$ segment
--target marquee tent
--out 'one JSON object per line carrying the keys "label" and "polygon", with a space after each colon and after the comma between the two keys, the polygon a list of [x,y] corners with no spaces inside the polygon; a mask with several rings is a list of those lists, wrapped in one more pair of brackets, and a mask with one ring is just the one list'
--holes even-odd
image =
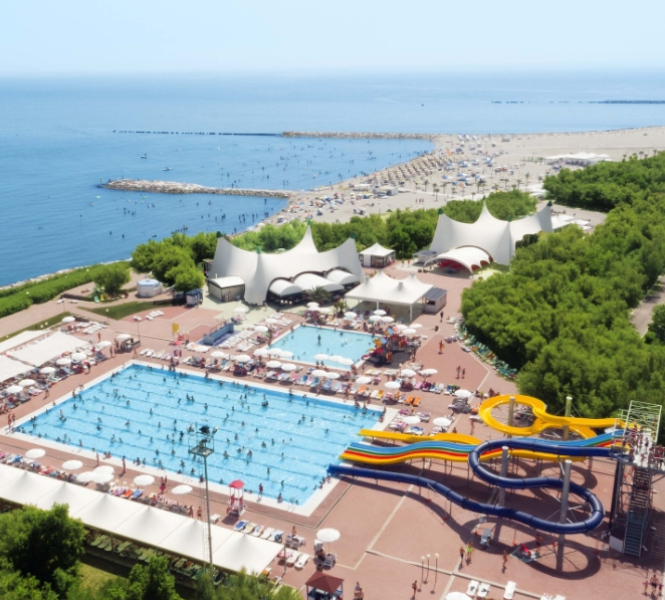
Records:
{"label": "marquee tent", "polygon": [[383,247],[378,242],[359,253],[363,266],[368,267],[382,268],[395,261],[395,250]]}
{"label": "marquee tent", "polygon": [[85,341],[71,335],[56,331],[51,336],[24,347],[18,350],[7,352],[8,355],[33,365],[38,366],[43,364],[67,352],[72,352],[80,348],[89,346]]}
{"label": "marquee tent", "polygon": [[391,278],[382,271],[380,271],[372,278],[367,277],[363,283],[349,291],[345,296],[348,299],[357,299],[370,302],[375,302],[378,310],[380,303],[388,304],[409,305],[410,317],[413,317],[412,311],[413,305],[420,301],[425,294],[433,287],[431,284],[421,283],[413,273],[405,279],[399,280]]}
{"label": "marquee tent", "polygon": [[253,570],[260,573],[263,569],[258,569],[262,564],[264,569],[274,558],[279,551],[275,543],[244,534],[234,534],[226,542],[213,551],[213,561],[217,564],[224,564],[228,570],[238,571],[246,565],[251,563],[258,566]]}
{"label": "marquee tent", "polygon": [[310,291],[317,288],[321,288],[330,293],[342,292],[344,290],[343,286],[328,279],[312,273],[304,273],[297,276],[294,280],[294,284],[306,291]]}
{"label": "marquee tent", "polygon": [[329,280],[339,284],[343,286],[354,285],[360,283],[359,277],[353,274],[348,272],[341,269],[333,269],[325,275],[325,278]]}
{"label": "marquee tent", "polygon": [[36,338],[43,337],[49,334],[49,331],[35,331],[29,330],[20,333],[5,341],[0,343],[0,354],[19,347],[36,339]]}
{"label": "marquee tent", "polygon": [[33,369],[33,367],[12,359],[6,356],[0,355],[0,382],[2,382],[23,374]]}
{"label": "marquee tent", "polygon": [[291,279],[303,273],[325,273],[340,266],[361,279],[362,272],[354,239],[350,238],[336,248],[318,253],[312,237],[311,229],[308,227],[302,240],[293,249],[277,254],[270,254],[246,251],[234,246],[224,238],[219,238],[214,260],[208,272],[215,278],[231,276],[239,276],[245,283],[245,301],[249,304],[262,304],[265,300],[271,283],[276,279]]}
{"label": "marquee tent", "polygon": [[449,260],[459,264],[466,268],[468,271],[473,272],[479,268],[491,263],[492,261],[488,253],[480,248],[470,246],[466,246],[452,249],[436,256],[436,261],[443,261]]}

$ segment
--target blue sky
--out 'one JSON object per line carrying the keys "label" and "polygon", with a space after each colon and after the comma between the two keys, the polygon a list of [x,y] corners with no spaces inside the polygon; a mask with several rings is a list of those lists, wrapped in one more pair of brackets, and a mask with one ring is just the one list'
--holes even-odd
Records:
{"label": "blue sky", "polygon": [[634,0],[628,3],[615,0],[558,0],[554,3],[535,0],[381,0],[334,0],[330,2],[295,0],[177,0],[53,0],[3,1],[0,22],[0,75],[41,75],[263,71],[319,71],[361,69],[467,69],[579,67],[665,67],[665,47],[660,36],[665,16],[665,3],[661,0]]}

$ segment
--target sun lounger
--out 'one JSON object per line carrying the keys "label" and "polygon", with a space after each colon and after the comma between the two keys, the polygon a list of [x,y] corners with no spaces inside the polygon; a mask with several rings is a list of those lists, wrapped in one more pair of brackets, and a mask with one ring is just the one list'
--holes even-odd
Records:
{"label": "sun lounger", "polygon": [[477,595],[480,598],[486,598],[491,587],[489,583],[485,583],[481,584],[479,589]]}
{"label": "sun lounger", "polygon": [[356,392],[353,393],[356,395],[361,396],[365,394],[367,390],[368,389],[366,385],[362,385]]}
{"label": "sun lounger", "polygon": [[303,569],[307,563],[309,559],[310,558],[308,554],[304,553],[302,553],[294,565],[296,569]]}
{"label": "sun lounger", "polygon": [[413,396],[409,396],[405,401],[404,404],[408,406],[412,405],[413,402],[415,398]]}
{"label": "sun lounger", "polygon": [[466,594],[472,598],[475,596],[479,586],[479,582],[475,580],[471,580],[466,591]]}
{"label": "sun lounger", "polygon": [[274,530],[268,538],[269,541],[273,541],[279,543],[281,543],[284,533],[282,530]]}
{"label": "sun lounger", "polygon": [[370,397],[372,399],[377,399],[379,394],[379,390],[377,389],[376,389],[371,392]]}
{"label": "sun lounger", "polygon": [[261,536],[262,533],[265,528],[263,525],[257,525],[254,529],[252,533],[253,536],[257,537]]}
{"label": "sun lounger", "polygon": [[337,556],[335,554],[329,553],[328,553],[325,558],[324,563],[323,562],[324,567],[332,568],[335,565]]}
{"label": "sun lounger", "polygon": [[241,520],[234,526],[234,530],[238,532],[240,532],[244,530],[248,523],[249,522],[245,520]]}
{"label": "sun lounger", "polygon": [[510,581],[506,584],[505,591],[503,597],[504,600],[511,600],[513,599],[516,588],[516,583],[512,581]]}
{"label": "sun lounger", "polygon": [[330,392],[332,385],[332,380],[326,380],[322,387],[322,391]]}
{"label": "sun lounger", "polygon": [[317,377],[309,384],[310,390],[313,390],[318,387],[318,386],[320,382],[320,378]]}
{"label": "sun lounger", "polygon": [[288,549],[282,548],[278,554],[277,556],[280,562],[283,562],[288,561],[289,558],[293,555],[294,551],[290,549]]}
{"label": "sun lounger", "polygon": [[482,536],[480,542],[480,546],[485,548],[489,546],[491,537],[491,529],[489,528],[484,528]]}
{"label": "sun lounger", "polygon": [[260,537],[262,539],[270,539],[273,534],[275,530],[274,528],[265,528]]}
{"label": "sun lounger", "polygon": [[414,399],[411,405],[415,408],[416,407],[418,407],[421,401],[421,399],[422,398],[418,397]]}
{"label": "sun lounger", "polygon": [[342,388],[342,383],[338,381],[334,381],[332,385],[330,390],[333,394],[337,394]]}
{"label": "sun lounger", "polygon": [[257,524],[255,523],[248,523],[243,530],[243,532],[249,535],[252,534],[252,533],[257,526]]}
{"label": "sun lounger", "polygon": [[287,566],[294,566],[295,562],[300,559],[301,553],[296,551],[287,556],[286,561],[285,561]]}

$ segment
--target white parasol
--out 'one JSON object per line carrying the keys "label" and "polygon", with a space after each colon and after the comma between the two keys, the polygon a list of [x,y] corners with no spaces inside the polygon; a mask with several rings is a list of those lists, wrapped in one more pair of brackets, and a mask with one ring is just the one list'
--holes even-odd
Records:
{"label": "white parasol", "polygon": [[99,473],[106,473],[113,474],[114,470],[112,466],[110,465],[100,465],[94,469],[94,472]]}
{"label": "white parasol", "polygon": [[418,416],[414,415],[409,415],[402,418],[402,421],[408,425],[415,425],[419,423],[420,423],[420,419]]}
{"label": "white parasol", "polygon": [[191,493],[193,489],[191,486],[184,484],[174,487],[171,491],[171,493],[177,495],[185,495]]}
{"label": "white parasol", "polygon": [[34,386],[36,382],[32,379],[25,379],[18,382],[18,385],[22,387],[23,388]]}
{"label": "white parasol", "polygon": [[264,357],[269,355],[269,352],[267,348],[259,348],[253,352],[253,355],[257,357]]}
{"label": "white parasol", "polygon": [[227,359],[229,358],[229,354],[220,350],[217,350],[212,352],[210,356],[213,358],[223,359]]}
{"label": "white parasol", "polygon": [[83,463],[79,460],[73,459],[67,461],[62,464],[62,469],[68,471],[72,471],[80,469],[83,465]]}
{"label": "white parasol", "polygon": [[312,371],[311,375],[314,377],[326,377],[328,373],[326,371],[319,369],[315,369],[317,370]]}
{"label": "white parasol", "polygon": [[459,389],[455,391],[453,395],[458,398],[464,399],[468,399],[469,397],[473,396],[473,392],[470,391],[465,389]]}
{"label": "white parasol", "polygon": [[425,377],[426,377],[437,374],[439,370],[431,368],[426,368],[428,369],[421,370],[419,374]]}
{"label": "white parasol", "polygon": [[98,349],[103,349],[111,346],[112,344],[112,342],[107,340],[101,340],[97,345]]}
{"label": "white parasol", "polygon": [[283,364],[279,361],[275,360],[271,360],[266,363],[266,367],[270,368],[271,369],[279,369],[282,365]]}
{"label": "white parasol", "polygon": [[320,306],[320,304],[316,302],[310,302],[307,304],[307,308],[311,310],[318,309]]}
{"label": "white parasol", "polygon": [[386,388],[393,389],[399,389],[401,386],[402,385],[398,382],[396,381],[389,381],[384,384]]}
{"label": "white parasol", "polygon": [[75,317],[71,316],[67,316],[63,318],[61,322],[66,324],[74,322],[76,320]]}
{"label": "white parasol", "polygon": [[41,374],[48,375],[53,373],[57,370],[53,367],[49,366],[45,367],[43,367],[40,371]]}
{"label": "white parasol", "polygon": [[153,484],[155,481],[155,477],[151,475],[143,474],[135,477],[133,481],[138,486],[147,486]]}
{"label": "white parasol", "polygon": [[72,362],[79,362],[84,361],[87,357],[88,356],[84,353],[80,352],[76,352],[71,355]]}
{"label": "white parasol", "polygon": [[452,422],[449,418],[445,417],[438,417],[433,420],[433,424],[440,427],[449,427],[452,423]]}
{"label": "white parasol", "polygon": [[19,385],[12,385],[5,389],[8,394],[17,394],[23,391],[23,388]]}
{"label": "white parasol", "polygon": [[297,365],[290,363],[285,363],[281,365],[281,369],[286,372],[291,372],[297,369]]}
{"label": "white parasol", "polygon": [[354,364],[354,362],[353,360],[349,358],[341,357],[337,362],[342,365],[346,366],[350,366]]}
{"label": "white parasol", "polygon": [[375,309],[372,314],[375,315],[382,317],[388,314],[387,313],[385,310],[381,309]]}
{"label": "white parasol", "polygon": [[319,353],[314,356],[315,360],[320,361],[330,360],[330,356],[327,354],[323,353]]}
{"label": "white parasol", "polygon": [[372,378],[368,376],[360,376],[354,381],[359,385],[364,385],[369,384],[372,380]]}
{"label": "white parasol", "polygon": [[43,457],[46,453],[45,449],[39,448],[34,448],[27,451],[26,450],[25,456],[30,459],[38,459]]}
{"label": "white parasol", "polygon": [[335,529],[331,528],[325,528],[318,531],[316,536],[319,541],[326,543],[330,543],[338,541],[340,539],[341,535],[339,531]]}
{"label": "white parasol", "polygon": [[401,372],[402,375],[406,377],[412,377],[416,376],[416,372],[414,370],[410,369],[403,369]]}
{"label": "white parasol", "polygon": [[59,366],[67,366],[71,365],[72,360],[66,357],[63,357],[56,360],[56,364]]}
{"label": "white parasol", "polygon": [[133,337],[129,334],[124,333],[117,335],[115,339],[118,341],[125,341],[130,339]]}
{"label": "white parasol", "polygon": [[267,333],[269,330],[270,329],[266,326],[262,325],[258,325],[254,327],[254,330],[261,333]]}
{"label": "white parasol", "polygon": [[341,374],[337,372],[327,372],[325,376],[326,379],[330,379],[335,380],[340,378],[341,376]]}
{"label": "white parasol", "polygon": [[250,356],[245,354],[241,354],[234,357],[235,362],[240,363],[246,363],[250,361],[251,360]]}

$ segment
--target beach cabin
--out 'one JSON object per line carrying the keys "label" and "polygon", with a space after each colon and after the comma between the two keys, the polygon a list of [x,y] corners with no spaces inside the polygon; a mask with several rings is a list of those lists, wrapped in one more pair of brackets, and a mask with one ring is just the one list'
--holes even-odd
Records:
{"label": "beach cabin", "polygon": [[245,289],[245,283],[243,279],[237,276],[229,276],[225,277],[221,277],[208,279],[208,292],[211,297],[224,302],[240,300],[244,297]]}
{"label": "beach cabin", "polygon": [[423,313],[436,314],[442,310],[446,306],[447,300],[447,290],[434,287],[425,293],[422,299],[423,305]]}
{"label": "beach cabin", "polygon": [[364,267],[379,268],[383,268],[391,264],[395,261],[395,251],[387,248],[385,248],[378,243],[375,244],[359,253],[361,263]]}
{"label": "beach cabin", "polygon": [[137,296],[141,298],[149,298],[157,296],[163,292],[163,287],[161,283],[155,279],[145,279],[137,282]]}
{"label": "beach cabin", "polygon": [[193,306],[197,306],[201,304],[203,299],[203,293],[201,289],[197,288],[185,293],[186,301],[186,306],[190,307]]}

